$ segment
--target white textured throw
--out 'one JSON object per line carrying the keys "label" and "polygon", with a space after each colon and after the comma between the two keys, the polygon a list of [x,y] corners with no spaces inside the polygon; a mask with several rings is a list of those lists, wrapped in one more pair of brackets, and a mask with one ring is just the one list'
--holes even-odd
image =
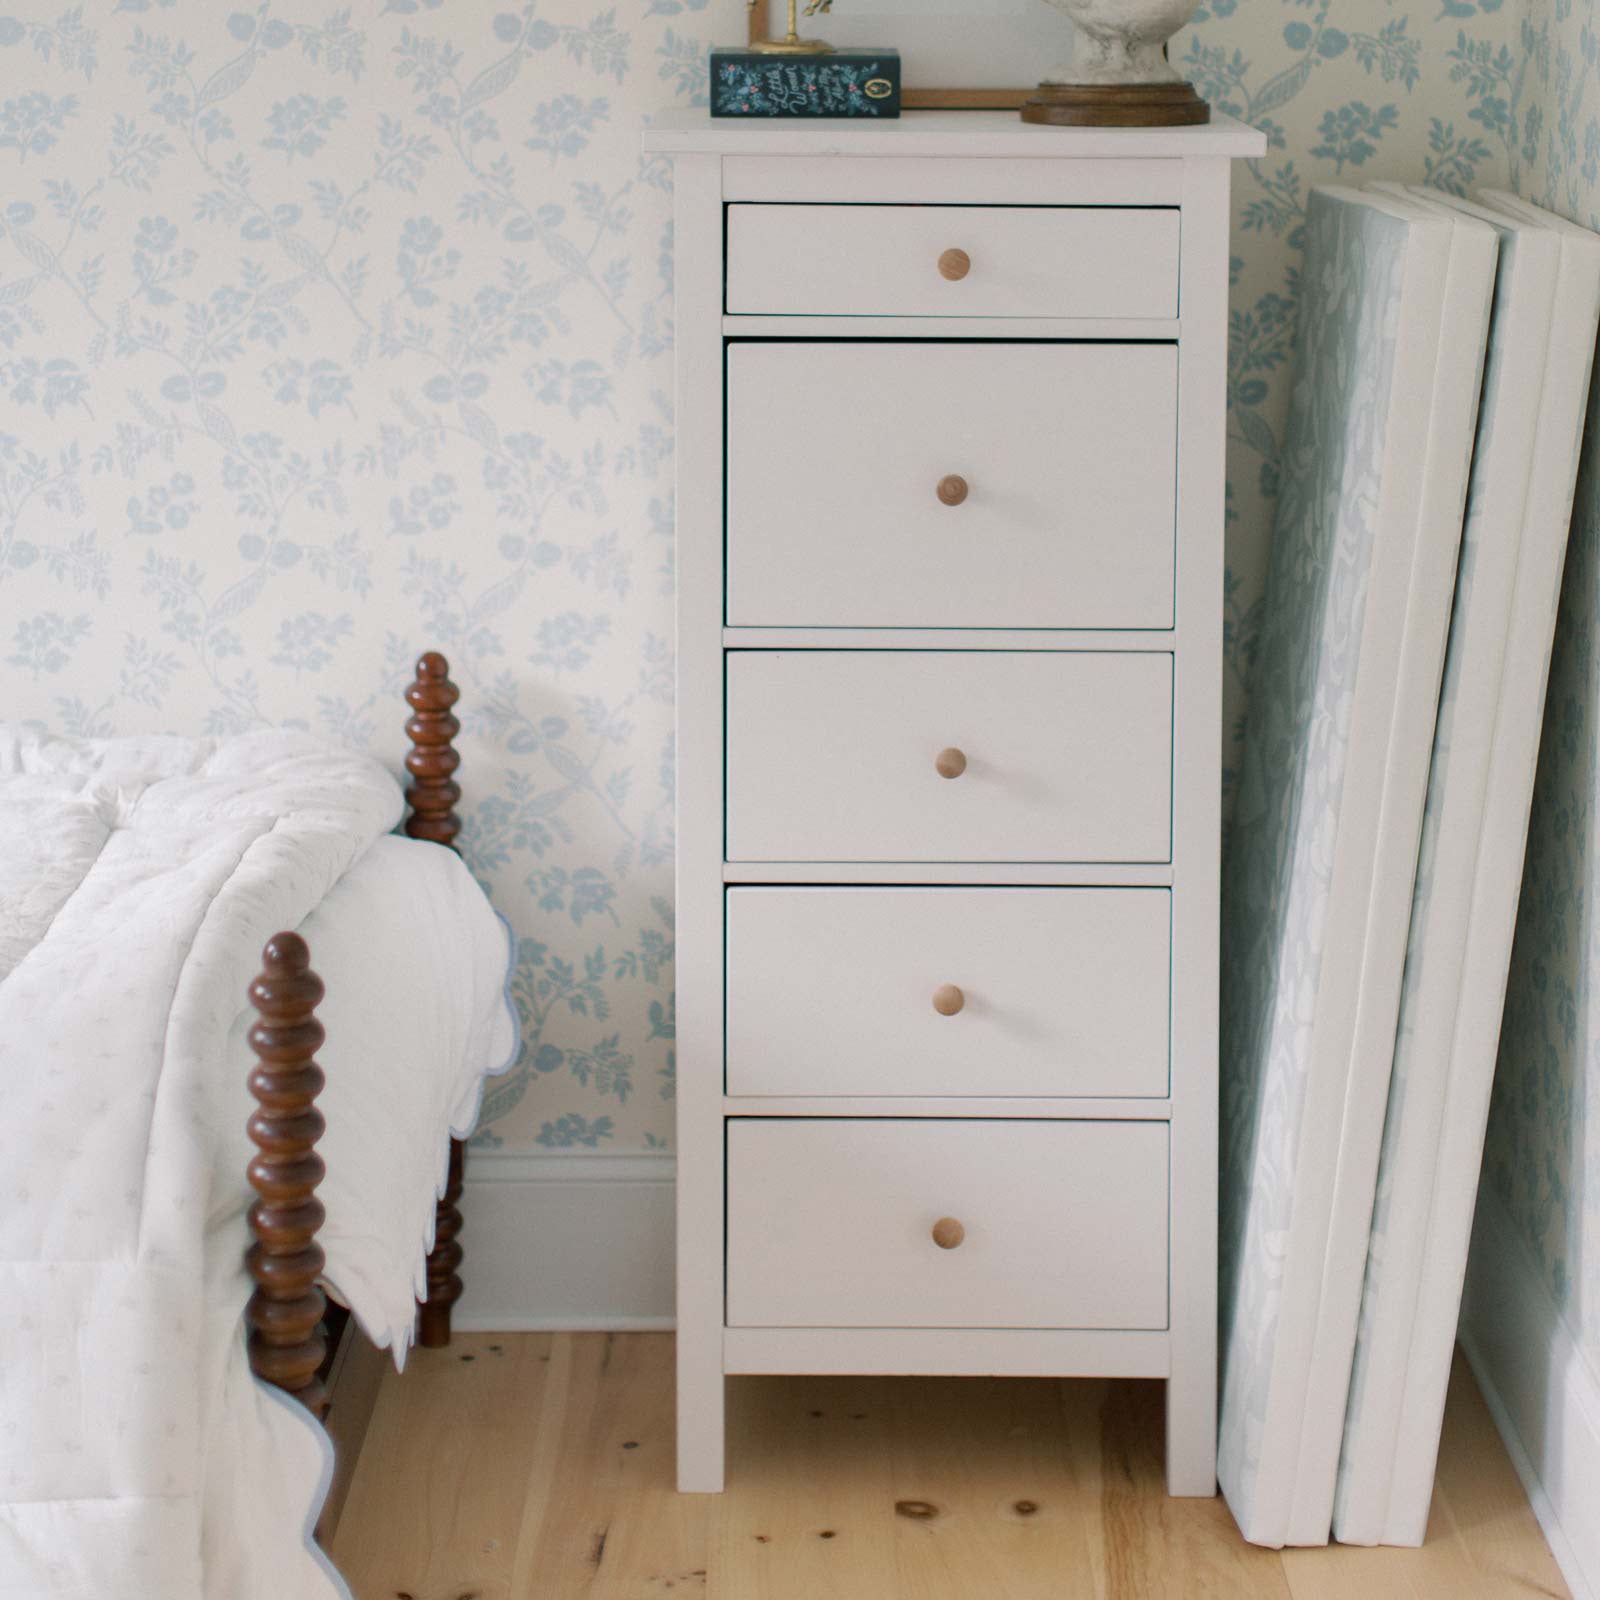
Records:
{"label": "white textured throw", "polygon": [[[8,1108],[0,1124],[0,1534],[0,1595],[7,1600],[256,1600],[258,1594],[321,1600],[347,1592],[305,1536],[320,1500],[327,1441],[306,1413],[250,1378],[241,1324],[245,1296],[239,1121],[248,1058],[238,1052],[241,1002],[269,935],[301,924],[402,813],[400,789],[376,762],[289,732],[266,732],[218,742],[158,738],[91,742],[47,740],[0,723],[0,1077]],[[468,885],[460,864],[433,850]]]}

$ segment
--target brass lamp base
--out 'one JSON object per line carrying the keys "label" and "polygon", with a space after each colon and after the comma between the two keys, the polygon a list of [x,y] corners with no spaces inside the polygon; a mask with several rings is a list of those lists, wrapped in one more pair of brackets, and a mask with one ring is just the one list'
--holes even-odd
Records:
{"label": "brass lamp base", "polygon": [[832,53],[835,47],[826,41],[801,38],[793,33],[781,39],[770,39],[752,42],[748,48],[754,52],[779,55],[814,55]]}
{"label": "brass lamp base", "polygon": [[1210,107],[1187,81],[1172,83],[1098,84],[1068,85],[1044,84],[1021,106],[1020,117],[1025,122],[1051,125],[1128,127],[1197,125],[1210,122]]}

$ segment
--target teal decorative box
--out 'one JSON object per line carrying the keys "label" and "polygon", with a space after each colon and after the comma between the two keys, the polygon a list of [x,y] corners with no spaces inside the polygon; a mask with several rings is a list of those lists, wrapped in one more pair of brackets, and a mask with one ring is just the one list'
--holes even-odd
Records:
{"label": "teal decorative box", "polygon": [[713,48],[710,60],[711,114],[715,117],[766,118],[858,117],[897,118],[900,114],[901,71],[899,53],[893,50],[840,49],[823,55],[779,56],[738,48]]}

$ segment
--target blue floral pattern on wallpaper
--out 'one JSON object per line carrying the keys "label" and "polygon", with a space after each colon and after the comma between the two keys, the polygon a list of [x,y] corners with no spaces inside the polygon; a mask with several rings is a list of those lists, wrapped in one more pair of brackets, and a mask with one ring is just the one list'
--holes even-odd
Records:
{"label": "blue floral pattern on wallpaper", "polygon": [[463,690],[467,857],[523,937],[514,986],[527,1041],[518,1069],[489,1093],[486,1140],[589,1148],[666,1142],[673,1089],[670,171],[637,150],[641,107],[704,99],[707,0],[658,0],[631,8],[445,6],[435,0],[339,7],[134,0],[65,9],[12,2],[0,12],[0,337],[0,650],[8,710],[81,735],[170,726],[221,734],[269,721],[296,722],[398,759],[407,662],[427,644],[446,649]]}
{"label": "blue floral pattern on wallpaper", "polygon": [[[7,711],[80,734],[300,723],[398,760],[397,692],[419,647],[446,648],[463,689],[467,856],[524,940],[516,991],[527,1034],[522,1060],[488,1102],[486,1140],[514,1146],[655,1147],[669,1142],[675,1065],[672,990],[672,440],[670,171],[637,151],[640,121],[660,105],[706,102],[706,46],[743,37],[739,0],[541,0],[206,3],[201,0],[0,0],[0,663]],[[1264,552],[1276,486],[1306,193],[1316,181],[1425,175],[1454,188],[1507,179],[1547,137],[1520,100],[1529,59],[1500,0],[1448,0],[1419,12],[1379,0],[1209,0],[1173,53],[1213,102],[1268,129],[1272,153],[1238,172],[1230,388],[1229,716],[1236,731],[1256,642]],[[1593,160],[1574,126],[1571,171]],[[1548,134],[1565,125],[1552,93]]]}
{"label": "blue floral pattern on wallpaper", "polygon": [[1388,179],[1426,182],[1459,194],[1477,186],[1506,183],[1516,165],[1509,102],[1518,80],[1514,7],[1503,0],[1437,0],[1437,6],[1409,7],[1391,0],[1279,0],[1273,4],[1204,0],[1194,25],[1172,42],[1172,58],[1214,106],[1267,132],[1269,154],[1236,169],[1229,375],[1228,571],[1224,623],[1227,782],[1231,801],[1250,679],[1259,645],[1263,577],[1282,464],[1279,447],[1287,408],[1307,195],[1318,184]]}
{"label": "blue floral pattern on wallpaper", "polygon": [[[1600,619],[1600,400],[1591,392],[1589,430],[1584,446],[1552,661],[1520,905],[1485,1157],[1485,1183],[1507,1207],[1595,1371],[1600,1374],[1600,1057],[1600,812],[1600,665],[1596,642]],[[1505,105],[1505,138],[1516,153],[1514,170],[1518,192],[1586,226],[1600,231],[1600,41],[1592,12],[1563,0],[1531,0],[1520,21],[1513,89]]]}

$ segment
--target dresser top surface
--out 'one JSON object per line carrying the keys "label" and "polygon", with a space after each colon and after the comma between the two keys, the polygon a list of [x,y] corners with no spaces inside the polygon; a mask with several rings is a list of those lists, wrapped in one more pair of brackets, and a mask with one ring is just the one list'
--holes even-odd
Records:
{"label": "dresser top surface", "polygon": [[897,119],[821,119],[787,120],[712,118],[706,110],[671,109],[658,113],[642,134],[645,151],[672,154],[833,156],[948,156],[1178,159],[1189,157],[1255,157],[1266,153],[1266,135],[1227,116],[1215,114],[1209,125],[1172,128],[1071,128],[1024,124],[1015,111],[908,111]]}

